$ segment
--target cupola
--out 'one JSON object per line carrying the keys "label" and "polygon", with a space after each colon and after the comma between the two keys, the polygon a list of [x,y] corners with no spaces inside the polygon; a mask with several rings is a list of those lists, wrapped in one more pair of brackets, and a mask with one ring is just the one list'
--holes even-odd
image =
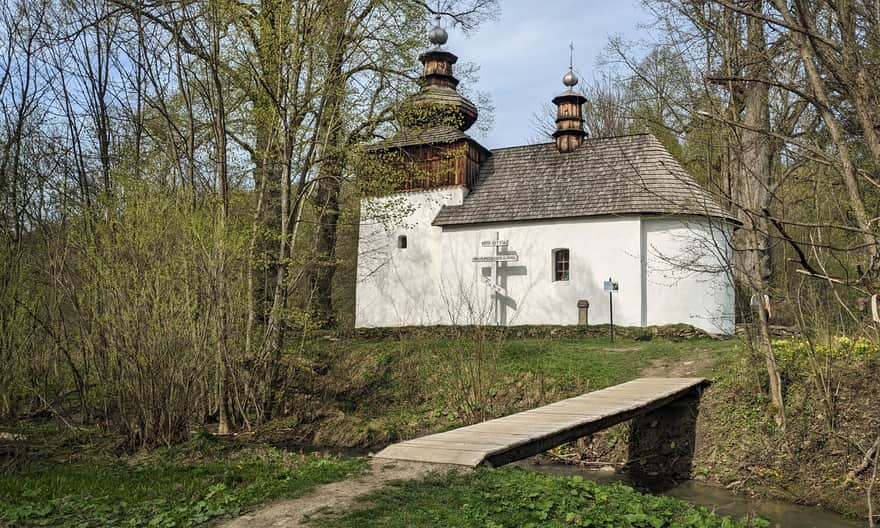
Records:
{"label": "cupola", "polygon": [[440,17],[436,16],[436,26],[429,32],[429,40],[435,47],[420,55],[419,59],[423,66],[423,72],[420,80],[421,90],[409,100],[402,118],[403,124],[410,127],[452,126],[462,131],[469,129],[475,122],[478,116],[478,111],[474,104],[457,91],[459,80],[454,76],[453,66],[458,60],[457,56],[443,48],[448,39],[448,33],[440,26]]}
{"label": "cupola", "polygon": [[580,82],[573,70],[571,61],[569,70],[563,78],[563,84],[568,88],[563,93],[555,97],[552,101],[557,107],[556,130],[553,134],[559,152],[564,153],[572,152],[581,146],[587,134],[584,129],[583,106],[587,99],[573,88]]}
{"label": "cupola", "polygon": [[402,128],[392,137],[370,146],[372,164],[368,164],[367,170],[376,172],[376,181],[380,182],[393,175],[390,190],[394,192],[409,191],[421,191],[446,187],[465,187],[471,190],[477,181],[481,167],[492,153],[464,132],[477,120],[477,109],[469,100],[457,92],[458,80],[452,71],[458,57],[443,48],[449,37],[436,17],[437,22],[427,35],[432,47],[418,57],[424,67],[419,79],[420,87],[418,92],[404,102],[397,118]]}

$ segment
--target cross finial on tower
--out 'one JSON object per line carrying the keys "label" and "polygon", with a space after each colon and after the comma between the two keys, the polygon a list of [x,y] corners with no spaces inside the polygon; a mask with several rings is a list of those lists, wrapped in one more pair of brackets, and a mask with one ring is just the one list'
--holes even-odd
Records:
{"label": "cross finial on tower", "polygon": [[579,80],[573,71],[573,56],[574,46],[572,41],[569,46],[570,48],[570,60],[569,69],[563,78],[563,84],[570,89],[577,85]]}

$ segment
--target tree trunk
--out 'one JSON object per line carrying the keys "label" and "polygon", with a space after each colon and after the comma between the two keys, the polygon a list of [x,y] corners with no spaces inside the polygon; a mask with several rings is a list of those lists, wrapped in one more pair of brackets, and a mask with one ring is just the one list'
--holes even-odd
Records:
{"label": "tree trunk", "polygon": [[[769,294],[772,276],[769,224],[765,213],[771,206],[771,184],[774,153],[771,141],[766,132],[770,131],[769,86],[770,60],[764,29],[764,22],[754,17],[748,17],[746,28],[746,48],[744,56],[743,110],[742,127],[738,128],[740,143],[735,202],[739,205],[739,215],[742,225],[736,236],[739,262],[737,267],[740,283],[752,298],[757,298],[759,307],[755,316],[758,344],[764,357],[769,383],[769,394],[777,424],[784,427],[785,417],[781,381],[770,339],[768,314],[764,307],[764,296]],[[750,8],[756,12],[763,11],[764,0],[752,0]]]}
{"label": "tree trunk", "polygon": [[316,201],[319,205],[318,226],[315,265],[311,267],[310,285],[312,290],[311,307],[314,318],[323,328],[335,328],[336,318],[332,295],[333,281],[337,267],[336,256],[337,230],[339,215],[339,197],[340,187],[336,176],[330,176],[331,169],[323,173],[322,177],[327,178],[320,183],[316,195]]}
{"label": "tree trunk", "polygon": [[[769,228],[764,212],[769,208],[771,201],[771,172],[774,153],[768,135],[762,131],[770,131],[769,92],[767,82],[770,65],[765,39],[763,21],[749,17],[747,24],[747,47],[745,57],[745,78],[750,80],[744,83],[744,101],[743,126],[738,129],[740,136],[740,152],[735,201],[740,207],[739,219],[744,223],[740,232],[741,263],[740,268],[743,276],[751,287],[757,287],[753,279],[760,278],[761,283],[769,283],[772,275]],[[754,9],[760,10],[764,0],[754,0]]]}
{"label": "tree trunk", "polygon": [[217,357],[218,433],[225,434],[230,431],[228,372],[229,303],[227,298],[226,255],[227,228],[229,212],[229,195],[225,104],[222,79],[220,77],[220,34],[222,24],[216,3],[212,8],[213,25],[210,29],[212,37],[211,62],[208,66],[211,76],[213,123],[213,129],[215,145],[215,175],[220,198],[220,204],[215,232],[215,299],[218,315],[216,323],[215,346]]}
{"label": "tree trunk", "polygon": [[254,148],[251,154],[254,165],[253,178],[257,197],[247,270],[248,308],[246,333],[247,337],[247,353],[252,354],[264,344],[255,338],[267,335],[270,313],[275,303],[279,272],[282,262],[279,258],[279,248],[282,229],[284,172],[289,161],[285,154],[284,140],[287,128],[284,104],[286,89],[285,64],[290,53],[289,28],[291,21],[291,2],[287,0],[261,0],[255,19],[255,25],[256,81],[251,93]]}
{"label": "tree trunk", "polygon": [[332,29],[327,48],[329,60],[325,94],[325,102],[322,122],[319,129],[319,138],[321,142],[319,173],[314,202],[318,210],[318,223],[315,253],[315,265],[310,268],[309,281],[312,292],[310,305],[314,317],[323,328],[334,327],[336,320],[332,296],[333,279],[337,268],[336,257],[337,228],[338,224],[340,183],[344,167],[343,120],[341,109],[345,94],[347,80],[342,72],[347,41],[347,22],[350,0],[340,0],[329,5],[326,26]]}

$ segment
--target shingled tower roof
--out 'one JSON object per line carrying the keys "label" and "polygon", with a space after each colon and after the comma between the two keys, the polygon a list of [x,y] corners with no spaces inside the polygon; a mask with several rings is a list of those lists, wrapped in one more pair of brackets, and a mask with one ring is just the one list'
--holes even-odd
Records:
{"label": "shingled tower roof", "polygon": [[452,125],[463,131],[471,127],[477,120],[478,111],[473,103],[457,91],[459,81],[454,75],[453,66],[459,58],[441,46],[447,42],[448,35],[440,25],[440,18],[438,15],[436,25],[429,34],[429,38],[434,47],[420,55],[419,59],[423,66],[423,73],[419,80],[421,87],[420,91],[409,99],[406,104],[407,110],[401,117],[407,127],[426,127],[444,125]]}
{"label": "shingled tower roof", "polygon": [[480,168],[479,177],[461,206],[443,206],[432,224],[441,226],[615,215],[647,214],[708,216],[735,221],[718,203],[715,198],[693,179],[652,134],[587,139],[576,151],[565,154],[559,152],[554,143],[495,149]]}

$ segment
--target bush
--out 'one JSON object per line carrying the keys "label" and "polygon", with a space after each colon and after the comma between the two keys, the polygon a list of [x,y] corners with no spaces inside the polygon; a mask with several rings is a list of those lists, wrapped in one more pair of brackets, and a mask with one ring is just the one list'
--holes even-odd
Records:
{"label": "bush", "polygon": [[880,350],[870,341],[862,337],[854,338],[843,336],[837,336],[824,343],[814,342],[811,349],[810,341],[798,338],[779,339],[772,342],[777,361],[783,371],[803,371],[808,369],[811,358],[821,363],[832,362],[844,362],[848,360],[856,360],[860,361],[880,359]]}

